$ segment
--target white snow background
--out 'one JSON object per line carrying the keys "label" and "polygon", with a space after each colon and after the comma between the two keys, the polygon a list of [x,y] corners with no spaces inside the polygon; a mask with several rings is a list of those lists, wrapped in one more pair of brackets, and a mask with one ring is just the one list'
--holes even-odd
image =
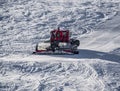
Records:
{"label": "white snow background", "polygon": [[[0,0],[0,91],[120,91],[120,0]],[[50,31],[57,28],[58,26],[62,29],[68,29],[72,32],[72,36],[80,40],[79,53],[78,55],[33,55],[32,53],[35,49],[36,44],[50,38]]]}

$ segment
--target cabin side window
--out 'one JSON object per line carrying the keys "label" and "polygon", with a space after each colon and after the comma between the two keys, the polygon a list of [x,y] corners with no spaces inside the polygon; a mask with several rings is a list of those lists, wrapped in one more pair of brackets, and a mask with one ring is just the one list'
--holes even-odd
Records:
{"label": "cabin side window", "polygon": [[60,38],[60,33],[59,31],[56,35],[57,38]]}
{"label": "cabin side window", "polygon": [[63,33],[63,37],[66,37],[66,34],[68,33],[64,32]]}

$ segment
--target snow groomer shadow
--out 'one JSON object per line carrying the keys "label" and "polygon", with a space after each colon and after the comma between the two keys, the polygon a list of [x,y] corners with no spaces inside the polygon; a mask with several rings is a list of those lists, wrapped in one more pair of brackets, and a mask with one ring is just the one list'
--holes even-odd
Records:
{"label": "snow groomer shadow", "polygon": [[55,55],[53,56],[60,57],[70,58],[79,59],[97,59],[108,60],[109,61],[116,62],[120,63],[120,55],[115,54],[111,53],[103,52],[91,50],[85,49],[79,49],[79,54],[71,55]]}

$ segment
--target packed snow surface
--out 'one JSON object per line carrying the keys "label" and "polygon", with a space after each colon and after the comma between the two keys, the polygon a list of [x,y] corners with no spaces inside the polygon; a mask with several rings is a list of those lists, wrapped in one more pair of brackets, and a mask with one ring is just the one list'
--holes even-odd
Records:
{"label": "packed snow surface", "polygon": [[[118,0],[0,0],[0,91],[120,91],[120,1]],[[62,29],[69,29],[70,32],[72,32],[72,37],[76,38],[80,40],[79,53],[78,55],[33,55],[32,53],[35,49],[36,44],[45,40],[49,39],[50,35],[50,31],[57,28],[58,26]]]}

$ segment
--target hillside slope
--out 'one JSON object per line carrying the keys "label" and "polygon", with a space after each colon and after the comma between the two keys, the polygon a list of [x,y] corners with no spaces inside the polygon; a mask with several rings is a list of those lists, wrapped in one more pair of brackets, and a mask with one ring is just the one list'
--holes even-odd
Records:
{"label": "hillside slope", "polygon": [[[0,2],[0,91],[120,91],[120,35],[120,4],[119,0],[109,1],[102,0],[101,2],[94,0],[84,0],[84,2],[76,0],[61,0],[57,1],[53,0],[54,1],[48,0],[14,0],[10,2],[4,1]],[[49,32],[53,29],[59,27],[63,29],[69,29],[73,33],[72,37],[78,38],[81,42],[79,49],[80,54],[76,55],[33,55],[32,52],[34,51],[36,43],[41,42],[49,38]]]}

